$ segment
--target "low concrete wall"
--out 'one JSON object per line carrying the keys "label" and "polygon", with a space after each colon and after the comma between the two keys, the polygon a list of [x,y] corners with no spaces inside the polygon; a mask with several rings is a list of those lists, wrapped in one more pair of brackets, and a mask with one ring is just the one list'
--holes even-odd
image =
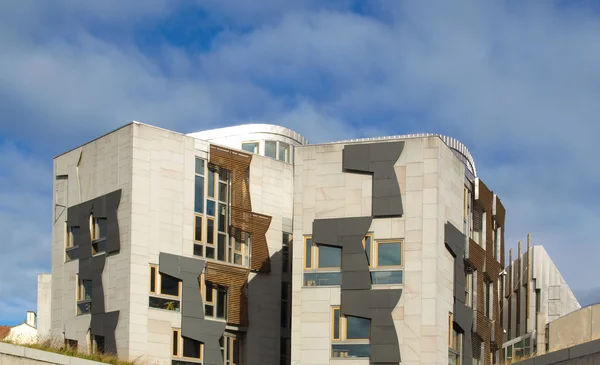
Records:
{"label": "low concrete wall", "polygon": [[563,348],[574,344],[588,342],[596,339],[600,339],[600,305],[593,305],[575,311],[557,319],[549,323],[549,339],[550,348]]}
{"label": "low concrete wall", "polygon": [[87,365],[105,365],[107,364],[74,357],[67,356],[50,352],[39,350],[11,344],[0,342],[0,364],[5,365]]}
{"label": "low concrete wall", "polygon": [[600,340],[596,340],[567,348],[529,359],[514,363],[514,365],[594,365],[600,364]]}

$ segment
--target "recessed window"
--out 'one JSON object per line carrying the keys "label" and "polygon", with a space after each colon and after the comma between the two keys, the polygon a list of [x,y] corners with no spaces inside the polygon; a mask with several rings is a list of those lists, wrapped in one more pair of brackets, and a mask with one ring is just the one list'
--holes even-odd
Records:
{"label": "recessed window", "polygon": [[175,358],[191,359],[196,360],[202,360],[203,356],[203,344],[200,342],[193,339],[182,336],[180,329],[172,329],[172,338],[171,342],[172,352],[172,357]]}
{"label": "recessed window", "polygon": [[219,343],[221,348],[221,352],[224,360],[224,365],[242,365],[242,347],[241,334],[227,333],[220,338]]}
{"label": "recessed window", "polygon": [[256,154],[259,154],[259,142],[243,142],[242,145],[242,150],[244,150],[244,151]]}
{"label": "recessed window", "polygon": [[277,158],[277,142],[275,141],[265,141],[265,156],[275,159]]}
{"label": "recessed window", "polygon": [[149,307],[174,311],[180,311],[180,303],[181,283],[178,279],[168,275],[159,273],[157,265],[150,265],[149,295]]}
{"label": "recessed window", "polygon": [[291,284],[287,282],[281,282],[281,315],[280,322],[282,328],[289,328],[290,323],[290,312],[291,308],[290,304],[290,300]]}
{"label": "recessed window", "polygon": [[107,235],[107,220],[106,218],[98,217],[92,217],[92,226],[91,224],[92,232],[92,240],[94,240],[105,239]]}
{"label": "recessed window", "polygon": [[453,320],[453,316],[451,312],[449,315],[449,324],[448,347],[448,352],[449,364],[454,365],[460,365],[461,363],[462,340],[463,338],[462,334],[458,332],[454,329]]}
{"label": "recessed window", "polygon": [[92,280],[83,280],[79,278],[78,274],[76,278],[78,283],[77,290],[77,315],[87,314],[91,312],[92,302]]}
{"label": "recessed window", "polygon": [[227,304],[228,292],[227,287],[217,284],[205,280],[202,288],[205,305],[205,316],[220,319],[227,320]]}
{"label": "recessed window", "polygon": [[370,343],[371,323],[370,319],[348,316],[342,316],[340,307],[332,307],[331,329],[332,351],[331,357],[335,358],[342,357],[370,357]]}
{"label": "recessed window", "polygon": [[289,258],[289,254],[292,241],[292,235],[289,233],[283,232],[282,235],[282,271],[283,273],[287,273],[291,272],[291,266],[290,264],[291,262]]}
{"label": "recessed window", "polygon": [[93,347],[92,352],[96,354],[104,354],[105,352],[105,340],[104,336],[96,335],[92,335],[93,341]]}
{"label": "recessed window", "polygon": [[278,160],[286,162],[290,162],[290,149],[291,151],[290,145],[282,142],[279,142],[278,159]]}
{"label": "recessed window", "polygon": [[376,260],[375,267],[383,267],[398,266],[402,266],[402,241],[376,241]]}

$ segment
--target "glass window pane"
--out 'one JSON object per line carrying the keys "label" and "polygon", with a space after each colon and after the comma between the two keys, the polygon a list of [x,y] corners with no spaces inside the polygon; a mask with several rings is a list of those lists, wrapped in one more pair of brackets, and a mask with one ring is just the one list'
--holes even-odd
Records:
{"label": "glass window pane", "polygon": [[223,261],[225,261],[226,238],[227,237],[223,234],[219,233],[218,235],[217,252],[217,259]]}
{"label": "glass window pane", "polygon": [[174,356],[178,356],[178,344],[179,334],[177,331],[173,331],[172,346],[172,355]]}
{"label": "glass window pane", "polygon": [[289,145],[281,142],[279,144],[279,148],[278,159],[281,161],[289,162]]}
{"label": "glass window pane", "polygon": [[193,253],[193,255],[198,256],[204,256],[203,250],[204,252],[204,246],[198,244],[194,244]]}
{"label": "glass window pane", "polygon": [[214,241],[215,230],[214,223],[215,223],[213,219],[207,219],[207,242],[208,244],[212,244],[216,243]]}
{"label": "glass window pane", "polygon": [[203,213],[204,211],[204,178],[200,176],[195,176],[195,212],[199,213]]}
{"label": "glass window pane", "polygon": [[206,281],[205,282],[205,299],[207,303],[211,303],[214,301],[213,296],[213,286],[212,282]]}
{"label": "glass window pane", "polygon": [[175,278],[171,276],[163,274],[161,274],[161,293],[167,295],[179,296],[179,281]]}
{"label": "glass window pane", "polygon": [[71,246],[76,247],[74,246],[79,246],[80,227],[76,226],[72,226],[71,228],[70,226],[71,240]]}
{"label": "glass window pane", "polygon": [[219,195],[218,199],[221,201],[227,202],[228,198],[228,187],[226,183],[219,182]]}
{"label": "glass window pane", "polygon": [[218,221],[218,230],[222,232],[226,232],[226,228],[227,224],[226,219],[226,205],[221,203],[220,202],[218,209],[218,216],[219,214]]}
{"label": "glass window pane", "polygon": [[368,339],[370,336],[370,320],[368,319],[348,316],[346,319],[347,328],[346,335],[347,339]]}
{"label": "glass window pane", "polygon": [[308,238],[307,237],[305,244],[305,256],[306,268],[311,268],[312,266],[312,239]]}
{"label": "glass window pane", "polygon": [[254,142],[250,142],[252,143],[242,143],[242,150],[252,153],[258,153],[258,143]]}
{"label": "glass window pane", "polygon": [[91,300],[92,292],[92,281],[90,280],[82,280],[82,296],[81,300]]}
{"label": "glass window pane", "polygon": [[195,163],[195,173],[197,174],[204,175],[204,160],[202,159],[196,158]]}
{"label": "glass window pane", "polygon": [[220,288],[217,292],[217,318],[222,318],[223,320],[226,316],[226,308],[227,302],[226,304],[227,297],[225,288]]}
{"label": "glass window pane", "polygon": [[369,265],[371,265],[371,253],[372,249],[371,244],[371,236],[365,236],[365,251]]}
{"label": "glass window pane", "polygon": [[195,233],[194,238],[197,242],[198,241],[202,242],[203,238],[202,237],[202,217],[198,216],[195,216]]}
{"label": "glass window pane", "polygon": [[341,248],[337,247],[326,246],[322,245],[323,246],[318,246],[319,253],[318,258],[318,268],[337,268],[341,267]]}
{"label": "glass window pane", "polygon": [[150,283],[150,290],[151,292],[155,292],[156,290],[156,269],[155,267],[151,267],[151,271],[150,276],[151,274]]}
{"label": "glass window pane", "polygon": [[401,265],[401,242],[387,242],[385,243],[378,243],[378,253],[377,258],[378,262],[378,266],[394,266]]}
{"label": "glass window pane", "polygon": [[233,351],[233,363],[237,365],[238,364],[240,364],[240,348],[239,350],[240,343],[237,339],[233,339],[232,341]]}
{"label": "glass window pane", "polygon": [[276,141],[266,141],[265,144],[265,156],[270,157],[274,159],[276,158],[276,148],[277,144]]}
{"label": "glass window pane", "polygon": [[205,247],[206,253],[205,257],[208,258],[214,259],[215,255],[215,251],[214,247]]}
{"label": "glass window pane", "polygon": [[340,310],[338,309],[334,309],[333,314],[333,339],[340,339]]}
{"label": "glass window pane", "polygon": [[107,235],[107,219],[105,218],[96,218],[97,232],[97,238],[105,238]]}
{"label": "glass window pane", "polygon": [[209,165],[208,174],[208,181],[207,194],[210,198],[215,196],[215,177],[214,166]]}
{"label": "glass window pane", "polygon": [[184,357],[193,358],[199,359],[201,357],[200,348],[200,342],[197,341],[186,337],[182,337],[183,339],[183,355]]}
{"label": "glass window pane", "polygon": [[216,203],[212,200],[207,200],[207,207],[206,205],[207,214],[214,217],[216,212]]}

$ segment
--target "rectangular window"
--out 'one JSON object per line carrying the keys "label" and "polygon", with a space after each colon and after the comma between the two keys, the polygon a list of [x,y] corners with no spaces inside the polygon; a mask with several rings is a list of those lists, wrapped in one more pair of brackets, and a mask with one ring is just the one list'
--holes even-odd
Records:
{"label": "rectangular window", "polygon": [[228,262],[239,265],[245,265],[245,266],[249,264],[249,248],[251,244],[251,234],[236,228],[232,228],[232,233],[230,236],[230,242],[228,252]]}
{"label": "rectangular window", "polygon": [[215,197],[215,185],[216,181],[215,176],[216,167],[212,164],[209,163],[208,166],[207,187],[207,196],[213,198]]}
{"label": "rectangular window", "polygon": [[283,273],[287,273],[291,272],[290,262],[289,257],[290,248],[292,240],[292,235],[289,233],[283,232],[282,235],[282,271]]}
{"label": "rectangular window", "polygon": [[259,142],[243,142],[242,145],[242,150],[244,150],[244,151],[256,154],[259,154]]}
{"label": "rectangular window", "polygon": [[214,218],[207,218],[207,232],[206,243],[210,245],[214,245],[215,243],[215,222]]}
{"label": "rectangular window", "polygon": [[194,209],[196,213],[204,213],[204,177],[202,176],[197,175],[195,176],[194,195]]}
{"label": "rectangular window", "polygon": [[196,214],[194,218],[194,241],[199,242],[203,242],[203,216]]}
{"label": "rectangular window", "polygon": [[398,267],[402,266],[402,242],[397,240],[392,241],[376,241],[375,267],[392,267],[396,266]]}
{"label": "rectangular window", "polygon": [[472,283],[472,274],[470,273],[465,273],[465,302],[467,306],[471,307],[473,306],[472,301],[472,289],[471,291]]}
{"label": "rectangular window", "polygon": [[340,307],[332,307],[331,331],[332,349],[332,358],[347,357],[370,357],[370,346],[369,342],[371,329],[371,323],[370,319],[341,315]]}
{"label": "rectangular window", "polygon": [[236,335],[229,333],[222,336],[219,341],[221,348],[222,356],[224,360],[224,365],[242,365],[242,343],[240,335]]}
{"label": "rectangular window", "polygon": [[485,284],[486,288],[485,294],[486,296],[486,314],[488,318],[493,320],[493,283],[488,281],[487,280]]}
{"label": "rectangular window", "polygon": [[275,141],[265,141],[265,156],[275,159],[276,159],[277,155],[277,142]]}
{"label": "rectangular window", "polygon": [[227,302],[228,294],[227,287],[213,283],[209,281],[204,281],[204,285],[202,285],[203,294],[205,305],[205,316],[220,319],[227,320]]}
{"label": "rectangular window", "polygon": [[312,268],[312,237],[305,237],[304,241],[305,243],[305,269],[308,269]]}
{"label": "rectangular window", "polygon": [[290,162],[290,145],[285,143],[279,142],[278,160],[286,162]]}
{"label": "rectangular window", "polygon": [[175,311],[180,311],[180,306],[181,282],[177,279],[168,275],[160,273],[156,265],[150,265],[149,292],[149,307],[160,309]]}
{"label": "rectangular window", "polygon": [[201,342],[182,336],[180,329],[172,329],[172,358],[179,358],[195,360],[203,360],[203,345]]}
{"label": "rectangular window", "polygon": [[91,312],[92,300],[92,280],[81,280],[78,274],[76,277],[77,283],[77,315],[87,314]]}
{"label": "rectangular window", "polygon": [[80,227],[75,226],[69,227],[65,221],[66,232],[65,239],[65,246],[68,250],[68,248],[77,247],[79,243],[75,241],[78,236],[80,231]]}
{"label": "rectangular window", "polygon": [[372,255],[373,247],[373,243],[372,245],[373,240],[373,236],[371,234],[367,234],[363,240],[363,247],[364,247],[367,258],[368,264],[369,262],[369,267],[373,267]]}
{"label": "rectangular window", "polygon": [[92,217],[92,240],[96,240],[105,239],[107,235],[107,220],[106,218],[96,217]]}
{"label": "rectangular window", "polygon": [[316,265],[316,269],[336,269],[341,268],[341,255],[342,251],[340,247],[336,247],[323,245],[316,245],[316,258],[317,256]]}

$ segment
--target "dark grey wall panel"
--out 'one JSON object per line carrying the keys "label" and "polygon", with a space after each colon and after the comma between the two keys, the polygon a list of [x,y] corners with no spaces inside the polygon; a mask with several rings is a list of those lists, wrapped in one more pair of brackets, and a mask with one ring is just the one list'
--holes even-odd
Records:
{"label": "dark grey wall panel", "polygon": [[342,290],[341,295],[341,313],[345,315],[371,319],[371,336],[370,340],[371,348],[370,364],[396,364],[400,363],[401,359],[397,335],[393,320],[391,313],[399,302],[402,292],[401,288],[394,290]]}
{"label": "dark grey wall panel", "polygon": [[[116,311],[105,313],[105,302],[102,275],[108,254],[120,252],[120,236],[117,212],[121,197],[121,189],[68,208],[67,223],[69,227],[79,227],[79,234],[75,238],[80,247],[75,249],[77,254],[71,258],[79,257],[79,276],[81,280],[90,280],[92,284],[92,302],[90,327],[92,334],[104,337],[105,345],[105,353],[117,354],[115,331],[120,313]],[[107,222],[106,252],[92,257],[92,244],[90,228],[90,216],[93,212],[95,217],[106,218]]]}
{"label": "dark grey wall panel", "polygon": [[210,365],[219,365],[223,364],[223,360],[220,349],[219,340],[224,333],[226,324],[223,322],[204,319],[204,305],[201,294],[200,287],[200,275],[204,270],[206,263],[204,260],[165,253],[161,252],[159,256],[159,272],[176,278],[182,281],[182,298],[181,333],[182,336],[204,343],[204,359],[203,364]]}
{"label": "dark grey wall panel", "polygon": [[445,223],[445,242],[447,248],[454,258],[454,323],[463,331],[463,362],[467,364],[472,362],[472,341],[473,319],[473,309],[466,305],[465,286],[465,271],[464,258],[466,239],[464,234],[449,222]]}
{"label": "dark grey wall panel", "polygon": [[373,217],[387,217],[402,216],[403,210],[401,194],[394,166],[403,151],[404,145],[403,141],[395,142],[384,142],[364,144],[353,144],[345,146],[343,152],[343,170],[347,172],[368,173],[373,175],[373,186],[372,213]]}
{"label": "dark grey wall panel", "polygon": [[372,217],[361,217],[357,218],[348,218],[318,219],[313,222],[313,242],[317,244],[322,244],[342,248],[342,290],[353,290],[360,289],[367,290],[371,288],[371,281],[368,262],[362,242],[363,238],[367,234],[372,222]]}

